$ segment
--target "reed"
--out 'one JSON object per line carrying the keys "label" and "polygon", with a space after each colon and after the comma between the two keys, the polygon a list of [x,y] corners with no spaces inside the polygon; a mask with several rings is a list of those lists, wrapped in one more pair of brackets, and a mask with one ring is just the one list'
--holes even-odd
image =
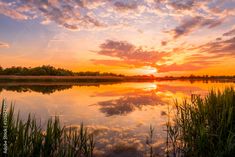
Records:
{"label": "reed", "polygon": [[209,157],[227,157],[235,155],[235,92],[234,88],[230,87],[231,88],[226,88],[222,91],[211,90],[206,97],[202,98],[201,96],[197,95],[192,95],[190,103],[186,100],[179,104],[176,100],[176,113],[175,117],[172,122],[167,123],[167,131],[172,152],[172,156]]}
{"label": "reed", "polygon": [[33,157],[41,156],[39,157],[55,156],[62,157],[66,156],[77,157],[92,157],[94,148],[94,141],[93,134],[88,132],[88,130],[82,123],[79,128],[66,127],[61,125],[58,117],[50,118],[47,122],[46,129],[42,129],[42,126],[36,121],[35,117],[33,117],[29,114],[26,121],[22,121],[19,117],[19,112],[17,117],[15,117],[14,112],[14,107],[12,104],[7,112],[7,113],[4,112],[5,102],[3,99],[0,115],[0,136],[1,140],[0,147],[1,155],[3,151],[3,140],[4,118],[4,114],[6,114],[7,124],[7,140],[8,146],[7,156],[21,156],[28,157],[35,156]]}
{"label": "reed", "polygon": [[146,145],[148,150],[147,151],[147,156],[150,157],[154,157],[155,155],[153,148],[153,145],[155,141],[154,140],[154,132],[155,130],[153,126],[151,124],[150,126],[148,136],[146,138]]}

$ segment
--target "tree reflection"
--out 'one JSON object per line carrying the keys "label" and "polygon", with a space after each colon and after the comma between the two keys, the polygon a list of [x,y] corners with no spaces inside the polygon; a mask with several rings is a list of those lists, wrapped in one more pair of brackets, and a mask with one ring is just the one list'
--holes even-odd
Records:
{"label": "tree reflection", "polygon": [[0,92],[4,90],[16,92],[36,92],[44,94],[50,94],[55,92],[58,91],[66,90],[72,88],[72,85],[19,85],[9,86],[5,85],[7,86],[0,85]]}

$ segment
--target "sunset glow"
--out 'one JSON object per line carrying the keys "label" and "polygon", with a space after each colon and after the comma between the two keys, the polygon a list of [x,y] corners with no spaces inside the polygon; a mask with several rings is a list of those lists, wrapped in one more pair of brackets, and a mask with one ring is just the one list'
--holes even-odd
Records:
{"label": "sunset glow", "polygon": [[235,75],[235,0],[216,0],[212,1],[194,0],[130,0],[49,0],[0,0],[0,66],[4,67],[19,66],[33,67],[43,65],[50,65],[76,71],[91,71],[110,72],[128,75],[153,75],[157,76],[176,75],[176,76],[193,74],[200,75]]}

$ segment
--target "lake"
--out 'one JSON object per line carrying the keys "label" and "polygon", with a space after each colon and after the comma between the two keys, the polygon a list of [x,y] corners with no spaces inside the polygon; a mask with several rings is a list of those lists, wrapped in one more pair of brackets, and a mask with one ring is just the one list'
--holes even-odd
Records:
{"label": "lake", "polygon": [[[28,113],[34,114],[36,118],[41,120],[41,124],[45,126],[45,121],[52,116],[59,116],[62,124],[67,125],[77,126],[83,122],[88,127],[95,132],[96,148],[95,152],[101,156],[104,154],[111,154],[111,156],[120,156],[124,156],[130,152],[140,154],[146,150],[146,146],[145,142],[148,135],[150,124],[156,129],[154,130],[155,151],[160,154],[164,152],[163,150],[166,140],[166,130],[165,126],[168,119],[167,113],[173,109],[175,99],[181,101],[185,99],[190,99],[191,94],[199,94],[203,96],[211,89],[222,89],[228,86],[234,86],[235,83],[200,82],[180,81],[161,81],[159,82],[135,82],[108,84],[94,84],[46,83],[0,83],[0,99],[6,99],[8,106],[11,102],[15,104],[15,110],[20,112],[20,116],[23,120],[27,118]],[[125,146],[129,149],[121,149],[120,146]]]}

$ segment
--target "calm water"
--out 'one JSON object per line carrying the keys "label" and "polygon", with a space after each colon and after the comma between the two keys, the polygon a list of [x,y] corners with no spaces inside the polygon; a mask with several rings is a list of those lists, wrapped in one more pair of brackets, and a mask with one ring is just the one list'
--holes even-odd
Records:
{"label": "calm water", "polygon": [[162,152],[160,150],[165,143],[165,128],[164,126],[167,121],[168,108],[173,106],[174,99],[183,100],[181,99],[189,98],[192,93],[204,95],[207,93],[208,89],[217,88],[221,89],[225,87],[234,85],[234,83],[210,83],[196,82],[192,83],[185,81],[167,81],[164,82],[130,83],[108,84],[82,84],[78,85],[64,84],[38,84],[34,85],[30,84],[0,84],[0,97],[1,99],[5,98],[8,103],[13,102],[15,103],[15,109],[20,111],[21,118],[25,119],[28,113],[32,113],[44,123],[50,116],[59,115],[63,124],[77,126],[82,122],[90,128],[96,130],[96,153],[100,154],[107,153],[112,154],[112,156],[116,156],[115,151],[118,147],[126,145],[131,149],[123,151],[131,151],[131,153],[145,150],[145,141],[148,134],[150,124],[155,127],[155,131],[156,151]]}

